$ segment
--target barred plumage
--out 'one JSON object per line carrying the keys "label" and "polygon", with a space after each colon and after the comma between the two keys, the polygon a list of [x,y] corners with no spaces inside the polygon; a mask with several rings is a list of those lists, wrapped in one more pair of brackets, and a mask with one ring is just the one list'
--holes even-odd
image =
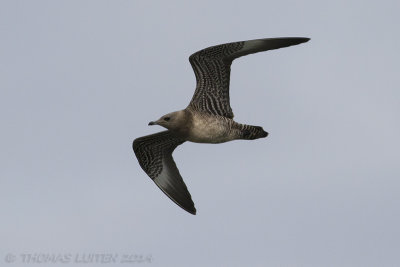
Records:
{"label": "barred plumage", "polygon": [[172,154],[176,147],[186,141],[205,143],[220,143],[238,139],[252,140],[265,137],[269,134],[261,127],[242,124],[233,121],[234,116],[230,104],[229,95],[230,67],[233,60],[239,57],[258,52],[296,45],[308,41],[308,38],[288,37],[290,38],[273,38],[229,43],[206,48],[191,55],[189,59],[196,77],[196,90],[187,109],[167,114],[154,122],[150,122],[149,125],[157,124],[169,129],[166,131],[138,138],[133,143],[133,149],[141,167],[163,192],[181,207],[192,214],[196,212],[191,196],[179,172],[173,159]]}

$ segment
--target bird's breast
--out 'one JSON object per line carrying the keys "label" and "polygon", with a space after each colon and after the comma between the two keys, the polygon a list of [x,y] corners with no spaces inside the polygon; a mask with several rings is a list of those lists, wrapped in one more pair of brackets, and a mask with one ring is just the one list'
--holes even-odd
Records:
{"label": "bird's breast", "polygon": [[198,116],[193,118],[192,123],[187,140],[192,142],[201,143],[220,143],[230,141],[233,139],[230,136],[230,125],[229,121],[225,118],[218,116]]}

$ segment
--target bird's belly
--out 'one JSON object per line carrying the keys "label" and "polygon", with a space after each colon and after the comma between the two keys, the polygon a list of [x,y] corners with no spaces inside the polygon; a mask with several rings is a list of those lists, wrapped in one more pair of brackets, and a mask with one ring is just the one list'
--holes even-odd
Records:
{"label": "bird's belly", "polygon": [[199,121],[194,123],[187,140],[192,142],[201,143],[221,143],[233,140],[232,139],[229,134],[230,130],[229,126],[225,123],[218,120],[208,119],[210,120],[205,120]]}

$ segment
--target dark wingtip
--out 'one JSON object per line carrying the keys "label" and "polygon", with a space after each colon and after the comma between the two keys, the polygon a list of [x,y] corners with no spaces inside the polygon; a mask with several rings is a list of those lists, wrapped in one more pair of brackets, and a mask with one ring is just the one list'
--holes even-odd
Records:
{"label": "dark wingtip", "polygon": [[295,45],[307,42],[311,39],[307,37],[288,37],[286,38],[276,38],[279,39],[285,39],[291,42],[291,45]]}
{"label": "dark wingtip", "polygon": [[188,211],[190,214],[195,215],[196,215],[196,211],[197,212],[195,208],[194,209],[194,206],[192,210],[185,210]]}
{"label": "dark wingtip", "polygon": [[[183,205],[179,203],[175,200],[170,197],[170,199],[174,201],[177,205],[187,212],[193,215],[196,215],[196,211],[197,212],[195,207],[194,206],[194,205],[190,207],[186,206],[183,206]],[[168,197],[170,196],[168,195],[167,195]]]}
{"label": "dark wingtip", "polygon": [[191,200],[192,203],[191,204],[185,203],[187,204],[182,203],[178,203],[175,199],[173,199],[168,195],[166,196],[169,196],[171,200],[172,200],[179,206],[187,212],[193,215],[196,215],[197,211],[195,207],[194,208],[194,204]]}
{"label": "dark wingtip", "polygon": [[305,37],[301,37],[299,38],[303,40],[303,42],[309,42],[307,41],[311,40],[311,38]]}
{"label": "dark wingtip", "polygon": [[276,42],[277,47],[271,49],[281,48],[290,46],[297,45],[308,42],[311,39],[307,37],[285,37],[283,38],[275,38],[269,39],[273,41],[271,42]]}

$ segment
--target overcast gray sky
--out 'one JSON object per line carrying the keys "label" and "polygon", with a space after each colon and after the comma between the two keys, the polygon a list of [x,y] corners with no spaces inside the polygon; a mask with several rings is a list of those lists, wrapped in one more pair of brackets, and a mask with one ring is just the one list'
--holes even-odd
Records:
{"label": "overcast gray sky", "polygon": [[[104,253],[117,254],[119,262],[124,255],[152,256],[151,261],[134,266],[398,266],[400,262],[400,171],[399,162],[400,140],[400,71],[399,1],[343,1],[149,1],[33,1],[1,0],[0,5],[0,161],[0,211],[0,266],[13,266],[6,261],[14,260],[20,266],[31,266],[34,262],[23,262],[23,254],[76,254]],[[252,141],[238,141],[217,145],[185,143],[174,152],[174,157],[194,200],[198,214],[193,216],[180,209],[161,192],[140,168],[131,148],[132,139],[159,131],[161,127],[148,127],[147,123],[169,112],[185,108],[194,92],[195,78],[187,58],[195,51],[220,43],[279,36],[302,36],[311,38],[310,42],[298,46],[247,56],[233,62],[231,77],[231,102],[236,121],[261,126],[270,133],[269,138]],[[89,266],[71,261],[61,266]],[[92,266],[116,266],[93,262]]]}

